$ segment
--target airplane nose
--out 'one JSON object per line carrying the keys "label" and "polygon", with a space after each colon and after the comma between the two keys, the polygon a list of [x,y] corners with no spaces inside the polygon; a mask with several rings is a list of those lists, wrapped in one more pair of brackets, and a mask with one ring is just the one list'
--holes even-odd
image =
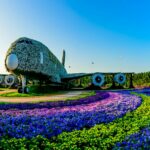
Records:
{"label": "airplane nose", "polygon": [[15,70],[18,66],[18,59],[16,55],[14,54],[10,54],[9,56],[8,54],[6,61],[6,65],[9,70]]}

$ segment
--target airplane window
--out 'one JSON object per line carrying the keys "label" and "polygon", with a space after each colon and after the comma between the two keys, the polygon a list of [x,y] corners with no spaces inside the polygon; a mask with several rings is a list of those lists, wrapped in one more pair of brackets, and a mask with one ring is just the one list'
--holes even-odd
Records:
{"label": "airplane window", "polygon": [[22,40],[17,43],[24,43],[24,40]]}
{"label": "airplane window", "polygon": [[28,44],[32,44],[32,42],[27,40],[25,42]]}
{"label": "airplane window", "polygon": [[26,41],[27,44],[30,44],[29,41]]}
{"label": "airplane window", "polygon": [[22,40],[17,43],[23,43],[32,44],[32,42],[27,40]]}
{"label": "airplane window", "polygon": [[32,41],[29,41],[30,44],[33,44]]}

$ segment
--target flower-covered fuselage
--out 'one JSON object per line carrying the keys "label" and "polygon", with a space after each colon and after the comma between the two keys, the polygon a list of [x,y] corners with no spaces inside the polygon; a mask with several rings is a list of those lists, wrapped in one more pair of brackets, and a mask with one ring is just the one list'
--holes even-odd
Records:
{"label": "flower-covered fuselage", "polygon": [[31,77],[31,74],[35,77],[40,74],[44,76],[51,77],[51,80],[55,80],[58,82],[60,82],[61,78],[62,77],[66,75],[67,73],[64,67],[60,62],[55,56],[46,46],[39,42],[28,38],[22,37],[24,38],[20,38],[13,43],[11,45],[6,55],[5,64],[7,70],[12,73],[19,74],[17,75],[23,74],[28,75],[29,73]]}

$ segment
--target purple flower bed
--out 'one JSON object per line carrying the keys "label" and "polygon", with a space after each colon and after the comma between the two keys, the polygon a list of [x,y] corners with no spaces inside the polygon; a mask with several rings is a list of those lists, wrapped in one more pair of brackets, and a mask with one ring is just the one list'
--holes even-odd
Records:
{"label": "purple flower bed", "polygon": [[[46,103],[40,107],[35,107],[35,103],[31,111],[32,106],[30,106],[30,109],[27,109],[26,106],[20,109],[19,105],[17,103],[17,110],[14,106],[13,109],[3,110],[1,106],[0,115],[0,137],[6,136],[11,137],[20,138],[24,137],[29,138],[39,135],[49,138],[57,135],[65,131],[69,132],[76,129],[79,130],[84,128],[84,127],[88,128],[100,123],[106,123],[110,122],[119,117],[122,117],[126,112],[131,111],[137,108],[141,103],[141,98],[134,95],[117,93],[109,92],[105,95],[110,96],[108,97],[104,96],[103,100],[101,96],[102,94],[100,91],[95,97],[99,95],[99,99],[94,99],[95,101],[93,102],[87,98],[88,100],[83,104],[81,99],[80,104],[73,106],[72,105],[60,107],[47,107]],[[86,103],[89,100],[91,103]],[[41,106],[40,104],[36,106]],[[6,105],[3,106],[6,108]]]}
{"label": "purple flower bed", "polygon": [[131,149],[142,150],[140,149],[149,150],[150,148],[150,127],[148,127],[144,129],[137,133],[133,134],[130,136],[126,137],[126,138],[123,142],[119,143],[118,142],[114,148],[114,150],[117,149],[115,150],[122,149],[127,149],[125,150]]}

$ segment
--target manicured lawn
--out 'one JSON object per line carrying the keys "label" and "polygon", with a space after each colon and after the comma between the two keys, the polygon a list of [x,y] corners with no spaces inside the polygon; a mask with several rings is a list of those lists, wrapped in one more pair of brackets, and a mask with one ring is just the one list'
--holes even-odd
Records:
{"label": "manicured lawn", "polygon": [[1,94],[0,93],[0,97],[28,97],[37,96],[41,96],[45,94],[40,94],[36,93],[26,94],[15,92],[9,92],[8,90],[8,92]]}

